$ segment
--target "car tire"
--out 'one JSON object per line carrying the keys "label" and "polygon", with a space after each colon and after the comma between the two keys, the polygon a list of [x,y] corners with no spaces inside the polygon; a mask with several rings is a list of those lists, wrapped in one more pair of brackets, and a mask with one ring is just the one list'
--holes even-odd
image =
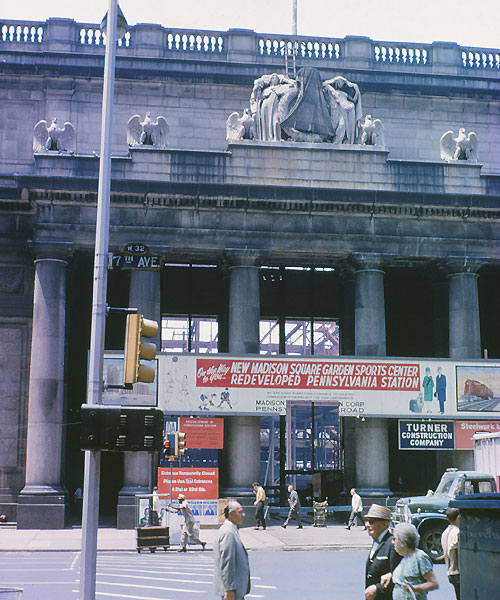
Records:
{"label": "car tire", "polygon": [[439,563],[444,561],[444,557],[441,542],[441,536],[444,528],[436,526],[431,526],[420,532],[421,537],[420,544],[421,549],[427,553],[434,563]]}

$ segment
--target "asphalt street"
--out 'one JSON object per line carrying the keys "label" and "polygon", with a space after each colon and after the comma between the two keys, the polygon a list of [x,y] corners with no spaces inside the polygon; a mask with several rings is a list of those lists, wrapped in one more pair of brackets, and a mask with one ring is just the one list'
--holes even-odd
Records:
{"label": "asphalt street", "polygon": [[[252,591],[247,597],[266,600],[307,600],[315,598],[333,600],[362,600],[364,568],[366,550],[262,551],[249,552],[252,575]],[[135,600],[185,600],[189,599],[212,600],[213,556],[211,551],[190,550],[186,555],[171,550],[153,553],[119,552],[98,552],[96,599]],[[23,600],[78,600],[78,591],[80,554],[76,552],[1,552],[0,557],[0,587],[20,587],[24,589]],[[435,565],[435,572],[440,583],[440,589],[429,594],[429,600],[454,600],[454,593],[447,580],[444,565]]]}

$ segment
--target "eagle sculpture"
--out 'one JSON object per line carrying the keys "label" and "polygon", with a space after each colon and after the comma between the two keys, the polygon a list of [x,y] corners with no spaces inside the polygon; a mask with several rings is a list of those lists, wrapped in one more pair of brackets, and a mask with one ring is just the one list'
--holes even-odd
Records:
{"label": "eagle sculpture", "polygon": [[53,118],[49,127],[46,120],[40,120],[35,126],[33,132],[33,152],[36,153],[43,151],[74,152],[75,130],[73,126],[70,122],[66,122],[62,128],[57,125],[57,118]]}
{"label": "eagle sculpture", "polygon": [[234,141],[244,139],[256,139],[256,132],[255,121],[251,114],[249,109],[245,108],[241,117],[240,117],[238,112],[231,113],[226,122],[226,137],[227,141]]}
{"label": "eagle sculpture", "polygon": [[454,138],[451,130],[442,135],[440,140],[441,158],[448,162],[452,160],[460,160],[476,162],[478,158],[477,150],[478,148],[478,142],[476,132],[470,132],[467,136],[465,128],[460,128],[459,131],[458,137]]}
{"label": "eagle sculpture", "polygon": [[364,121],[361,126],[362,132],[361,143],[362,145],[385,146],[384,131],[384,127],[380,119],[372,119],[372,115],[366,115]]}
{"label": "eagle sculpture", "polygon": [[165,147],[167,144],[167,136],[169,128],[166,119],[162,116],[158,116],[156,121],[151,120],[151,113],[147,112],[143,121],[141,121],[141,117],[137,114],[131,117],[128,122],[127,133],[127,141],[129,146],[135,146],[146,145],[158,147]]}

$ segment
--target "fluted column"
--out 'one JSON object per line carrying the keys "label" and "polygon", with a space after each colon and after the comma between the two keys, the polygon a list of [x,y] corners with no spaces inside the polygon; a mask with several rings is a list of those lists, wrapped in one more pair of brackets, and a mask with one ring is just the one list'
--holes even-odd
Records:
{"label": "fluted column", "polygon": [[[384,272],[381,268],[383,259],[378,254],[358,254],[353,259],[357,269],[355,273],[355,356],[386,356],[385,304],[384,293]],[[390,494],[389,483],[389,470],[388,419],[368,417],[364,420],[356,419],[355,447],[356,465],[356,487],[361,494],[378,496]]]}
{"label": "fluted column", "polygon": [[[229,262],[230,284],[229,317],[229,352],[236,355],[258,354],[260,349],[259,325],[260,319],[260,302],[258,256],[250,251],[229,250],[226,254]],[[239,416],[225,418],[225,449],[228,469],[226,494],[239,496],[251,493],[252,482],[260,479],[260,417],[246,416]]]}
{"label": "fluted column", "polygon": [[449,340],[450,357],[458,359],[466,359],[481,358],[480,324],[477,281],[478,277],[477,271],[480,265],[476,262],[472,262],[465,259],[448,259],[447,263],[449,270]]}
{"label": "fluted column", "polygon": [[[122,529],[134,528],[135,524],[135,494],[147,494],[152,491],[153,463],[154,455],[146,452],[124,452],[124,465],[123,486],[119,493],[117,512],[117,528]],[[153,340],[159,350],[161,346],[161,320],[160,297],[160,271],[132,270],[131,274],[129,300],[129,306],[137,308],[139,313],[150,319],[157,321],[159,325],[158,339]]]}
{"label": "fluted column", "polygon": [[31,355],[28,412],[27,451],[25,486],[18,499],[18,529],[47,529],[64,527],[66,515],[66,492],[61,482],[63,449],[65,324],[66,314],[66,278],[67,258],[73,245],[63,243],[44,246],[38,243],[32,245],[36,253]]}

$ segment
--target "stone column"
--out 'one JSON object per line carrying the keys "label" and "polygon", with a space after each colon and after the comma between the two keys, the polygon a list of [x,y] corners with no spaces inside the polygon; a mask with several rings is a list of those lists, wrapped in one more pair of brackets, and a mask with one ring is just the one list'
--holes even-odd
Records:
{"label": "stone column", "polygon": [[355,281],[354,270],[349,266],[343,265],[339,268],[343,286],[343,307],[341,324],[341,354],[351,356],[355,354]]}
{"label": "stone column", "polygon": [[[226,252],[229,263],[230,281],[229,320],[229,353],[238,355],[258,354],[260,347],[259,327],[260,315],[259,273],[257,254],[249,251],[230,250]],[[260,417],[239,416],[225,418],[225,448],[228,470],[227,477],[228,487],[224,492],[226,496],[252,496],[251,484],[260,479]]]}
{"label": "stone column", "polygon": [[[117,529],[128,529],[135,527],[135,494],[147,494],[152,491],[153,465],[153,454],[142,452],[124,452],[124,465],[123,486],[118,495],[117,518]],[[131,274],[129,300],[129,306],[137,308],[139,313],[150,319],[157,321],[159,325],[159,332],[156,340],[150,340],[157,344],[157,349],[161,349],[161,319],[160,296],[160,271],[132,270]]]}
{"label": "stone column", "polygon": [[64,403],[64,360],[66,304],[66,279],[67,257],[73,246],[68,243],[53,244],[45,247],[37,243],[32,245],[36,253],[30,374],[27,437],[26,484],[18,499],[17,525],[19,529],[57,529],[65,527],[67,492],[62,485],[61,478],[62,474]]}
{"label": "stone column", "polygon": [[477,270],[480,265],[463,259],[457,260],[449,259],[447,263],[450,271],[449,280],[449,348],[451,357],[457,359],[470,359],[481,358],[480,324],[477,281],[478,277]]}
{"label": "stone column", "polygon": [[[357,356],[373,357],[386,355],[385,309],[383,272],[381,268],[382,261],[380,255],[370,254],[362,254],[354,257],[357,268],[355,275],[355,352]],[[377,496],[390,494],[389,481],[388,419],[366,417],[363,422],[362,412],[356,421],[356,487],[359,493]]]}
{"label": "stone column", "polygon": [[380,268],[380,258],[376,255],[360,255],[355,258],[357,269],[355,273],[355,354],[361,356],[385,356],[386,352],[385,311],[383,272]]}

